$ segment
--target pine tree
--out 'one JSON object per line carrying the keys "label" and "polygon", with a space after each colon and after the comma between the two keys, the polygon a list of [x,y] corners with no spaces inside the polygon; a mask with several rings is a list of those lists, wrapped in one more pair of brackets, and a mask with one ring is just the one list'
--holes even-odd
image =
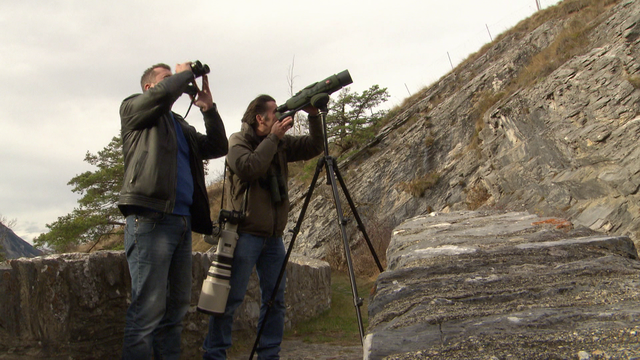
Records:
{"label": "pine tree", "polygon": [[351,92],[349,88],[344,88],[339,92],[336,100],[331,100],[329,104],[329,112],[327,116],[327,131],[329,140],[339,147],[344,151],[358,144],[369,137],[373,126],[384,117],[387,111],[381,110],[377,111],[373,110],[388,99],[389,95],[386,88],[380,88],[379,85],[373,85],[369,89],[365,90],[360,94],[356,92]]}
{"label": "pine tree", "polygon": [[90,164],[97,167],[96,171],[88,171],[77,175],[67,183],[73,187],[73,192],[83,195],[78,201],[79,205],[69,214],[59,217],[57,221],[46,225],[49,231],[35,238],[34,242],[37,247],[51,247],[57,252],[63,252],[76,245],[89,242],[98,241],[102,236],[113,233],[115,229],[122,225],[123,218],[117,207],[117,202],[124,175],[124,163],[121,148],[121,138],[116,135],[104,149],[95,154],[87,153],[84,160]]}

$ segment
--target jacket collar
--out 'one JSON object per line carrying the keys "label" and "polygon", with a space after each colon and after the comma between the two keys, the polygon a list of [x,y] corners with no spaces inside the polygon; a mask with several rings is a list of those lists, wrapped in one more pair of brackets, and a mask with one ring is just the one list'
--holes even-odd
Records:
{"label": "jacket collar", "polygon": [[252,126],[246,123],[242,123],[241,126],[241,132],[248,142],[257,147],[262,141],[265,137],[259,137]]}

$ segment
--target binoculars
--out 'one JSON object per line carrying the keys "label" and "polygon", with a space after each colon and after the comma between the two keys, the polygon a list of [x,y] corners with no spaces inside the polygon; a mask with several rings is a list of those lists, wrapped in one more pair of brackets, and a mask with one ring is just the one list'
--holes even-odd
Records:
{"label": "binoculars", "polygon": [[[198,60],[192,62],[190,66],[192,72],[196,78],[209,73],[210,69],[208,65],[203,63]],[[191,96],[196,96],[198,91],[196,87],[191,83],[183,92]]]}
{"label": "binoculars", "polygon": [[191,69],[195,77],[199,77],[203,75],[208,74],[210,71],[209,65],[201,63],[199,60],[197,60],[191,63]]}

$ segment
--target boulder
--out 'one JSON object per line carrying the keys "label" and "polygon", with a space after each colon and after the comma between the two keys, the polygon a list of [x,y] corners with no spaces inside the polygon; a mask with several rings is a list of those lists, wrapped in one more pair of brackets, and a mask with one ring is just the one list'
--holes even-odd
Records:
{"label": "boulder", "polygon": [[387,252],[388,268],[377,280],[369,307],[369,326],[365,340],[365,359],[574,359],[581,353],[600,358],[627,358],[640,353],[640,263],[634,243],[627,237],[602,234],[584,227],[574,228],[570,222],[557,218],[544,218],[524,212],[490,212],[464,211],[449,213],[434,213],[409,219],[396,228]]}

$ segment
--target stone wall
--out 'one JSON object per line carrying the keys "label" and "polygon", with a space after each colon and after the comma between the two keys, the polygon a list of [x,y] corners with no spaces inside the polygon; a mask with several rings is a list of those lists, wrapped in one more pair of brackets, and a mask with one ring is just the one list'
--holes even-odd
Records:
{"label": "stone wall", "polygon": [[[125,255],[120,251],[101,251],[88,254],[76,253],[10,260],[0,270],[0,359],[111,359],[120,357],[125,315],[130,295],[130,280]],[[287,306],[286,326],[290,327],[300,321],[315,316],[328,309],[330,305],[330,268],[325,262],[292,255],[287,270],[286,302]],[[207,330],[208,316],[195,311],[201,287],[210,264],[209,254],[193,253],[193,272],[192,305],[185,319],[182,341],[183,359],[200,358],[200,348]],[[255,329],[259,309],[257,277],[254,272],[245,301],[236,314],[235,329]]]}
{"label": "stone wall", "polygon": [[572,224],[564,219],[540,217],[523,212],[457,212],[448,214],[435,213],[410,219],[396,228],[387,252],[388,268],[377,280],[369,305],[369,326],[365,340],[365,360],[446,359],[628,359],[640,355],[640,263],[634,243],[628,237],[603,235],[585,227],[573,228]]}

